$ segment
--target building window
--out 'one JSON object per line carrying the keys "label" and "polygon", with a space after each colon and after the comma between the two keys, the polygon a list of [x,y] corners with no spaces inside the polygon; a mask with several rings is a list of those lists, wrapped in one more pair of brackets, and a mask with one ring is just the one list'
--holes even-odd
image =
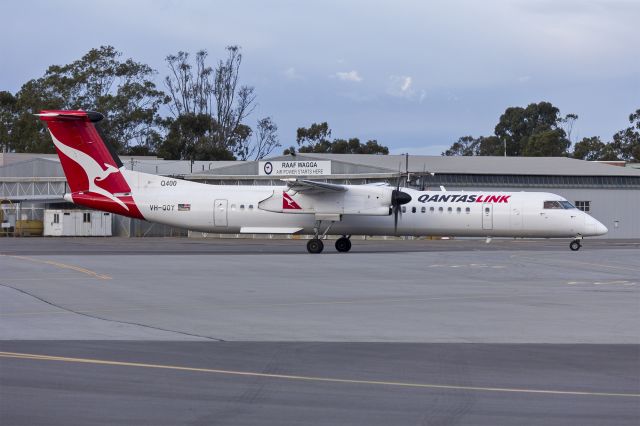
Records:
{"label": "building window", "polygon": [[590,201],[575,201],[575,207],[580,210],[586,212],[590,212]]}
{"label": "building window", "polygon": [[91,223],[91,213],[83,213],[83,223]]}
{"label": "building window", "polygon": [[53,222],[54,224],[58,224],[59,222],[59,214],[57,213],[55,213],[53,218]]}

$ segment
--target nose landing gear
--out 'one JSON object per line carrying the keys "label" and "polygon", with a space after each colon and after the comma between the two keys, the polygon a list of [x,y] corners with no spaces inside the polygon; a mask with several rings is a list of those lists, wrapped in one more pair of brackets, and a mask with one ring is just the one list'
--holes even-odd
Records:
{"label": "nose landing gear", "polygon": [[570,249],[573,251],[577,251],[581,248],[581,244],[580,239],[574,239],[570,244]]}

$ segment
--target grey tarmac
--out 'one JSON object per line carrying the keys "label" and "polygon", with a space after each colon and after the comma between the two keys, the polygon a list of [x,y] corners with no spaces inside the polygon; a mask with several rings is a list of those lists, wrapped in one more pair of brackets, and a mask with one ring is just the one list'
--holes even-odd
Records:
{"label": "grey tarmac", "polygon": [[0,424],[274,424],[637,424],[640,420],[640,241],[588,239],[578,253],[569,251],[565,240],[495,240],[488,245],[478,240],[355,241],[351,254],[337,254],[329,243],[321,255],[306,254],[303,240],[228,240],[81,238],[57,239],[0,239]]}

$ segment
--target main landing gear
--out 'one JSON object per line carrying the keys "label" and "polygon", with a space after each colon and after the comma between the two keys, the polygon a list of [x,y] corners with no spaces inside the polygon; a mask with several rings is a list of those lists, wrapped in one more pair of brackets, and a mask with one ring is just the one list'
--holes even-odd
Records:
{"label": "main landing gear", "polygon": [[[324,244],[322,240],[326,238],[326,236],[334,222],[335,221],[331,221],[327,227],[320,236],[320,231],[321,221],[317,219],[314,229],[314,237],[307,242],[307,249],[309,253],[317,254],[322,252],[324,248]],[[351,248],[350,235],[348,236],[343,236],[337,240],[336,239],[335,245],[337,252],[348,252]]]}
{"label": "main landing gear", "polygon": [[314,238],[308,241],[307,244],[307,249],[309,253],[315,253],[313,254],[321,253],[323,250],[324,246],[323,242],[319,238],[315,237]]}
{"label": "main landing gear", "polygon": [[570,244],[570,249],[573,251],[577,251],[581,248],[581,244],[580,240],[576,239],[577,240],[573,240]]}
{"label": "main landing gear", "polygon": [[[322,252],[324,248],[324,243],[319,237],[315,237],[307,242],[307,249],[309,253],[317,254]],[[335,247],[338,252],[347,252],[351,250],[352,244],[349,238],[351,236],[343,236],[336,240]]]}
{"label": "main landing gear", "polygon": [[352,245],[350,241],[350,237],[344,236],[338,239],[337,239],[335,243],[335,247],[338,252],[348,252],[351,248]]}

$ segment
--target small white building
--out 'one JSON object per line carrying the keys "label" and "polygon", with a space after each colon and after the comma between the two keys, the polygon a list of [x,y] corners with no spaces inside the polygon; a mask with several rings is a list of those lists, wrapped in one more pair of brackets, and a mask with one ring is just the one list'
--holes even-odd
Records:
{"label": "small white building", "polygon": [[48,209],[44,211],[44,229],[43,236],[112,236],[112,218],[110,213],[92,210],[62,210]]}

